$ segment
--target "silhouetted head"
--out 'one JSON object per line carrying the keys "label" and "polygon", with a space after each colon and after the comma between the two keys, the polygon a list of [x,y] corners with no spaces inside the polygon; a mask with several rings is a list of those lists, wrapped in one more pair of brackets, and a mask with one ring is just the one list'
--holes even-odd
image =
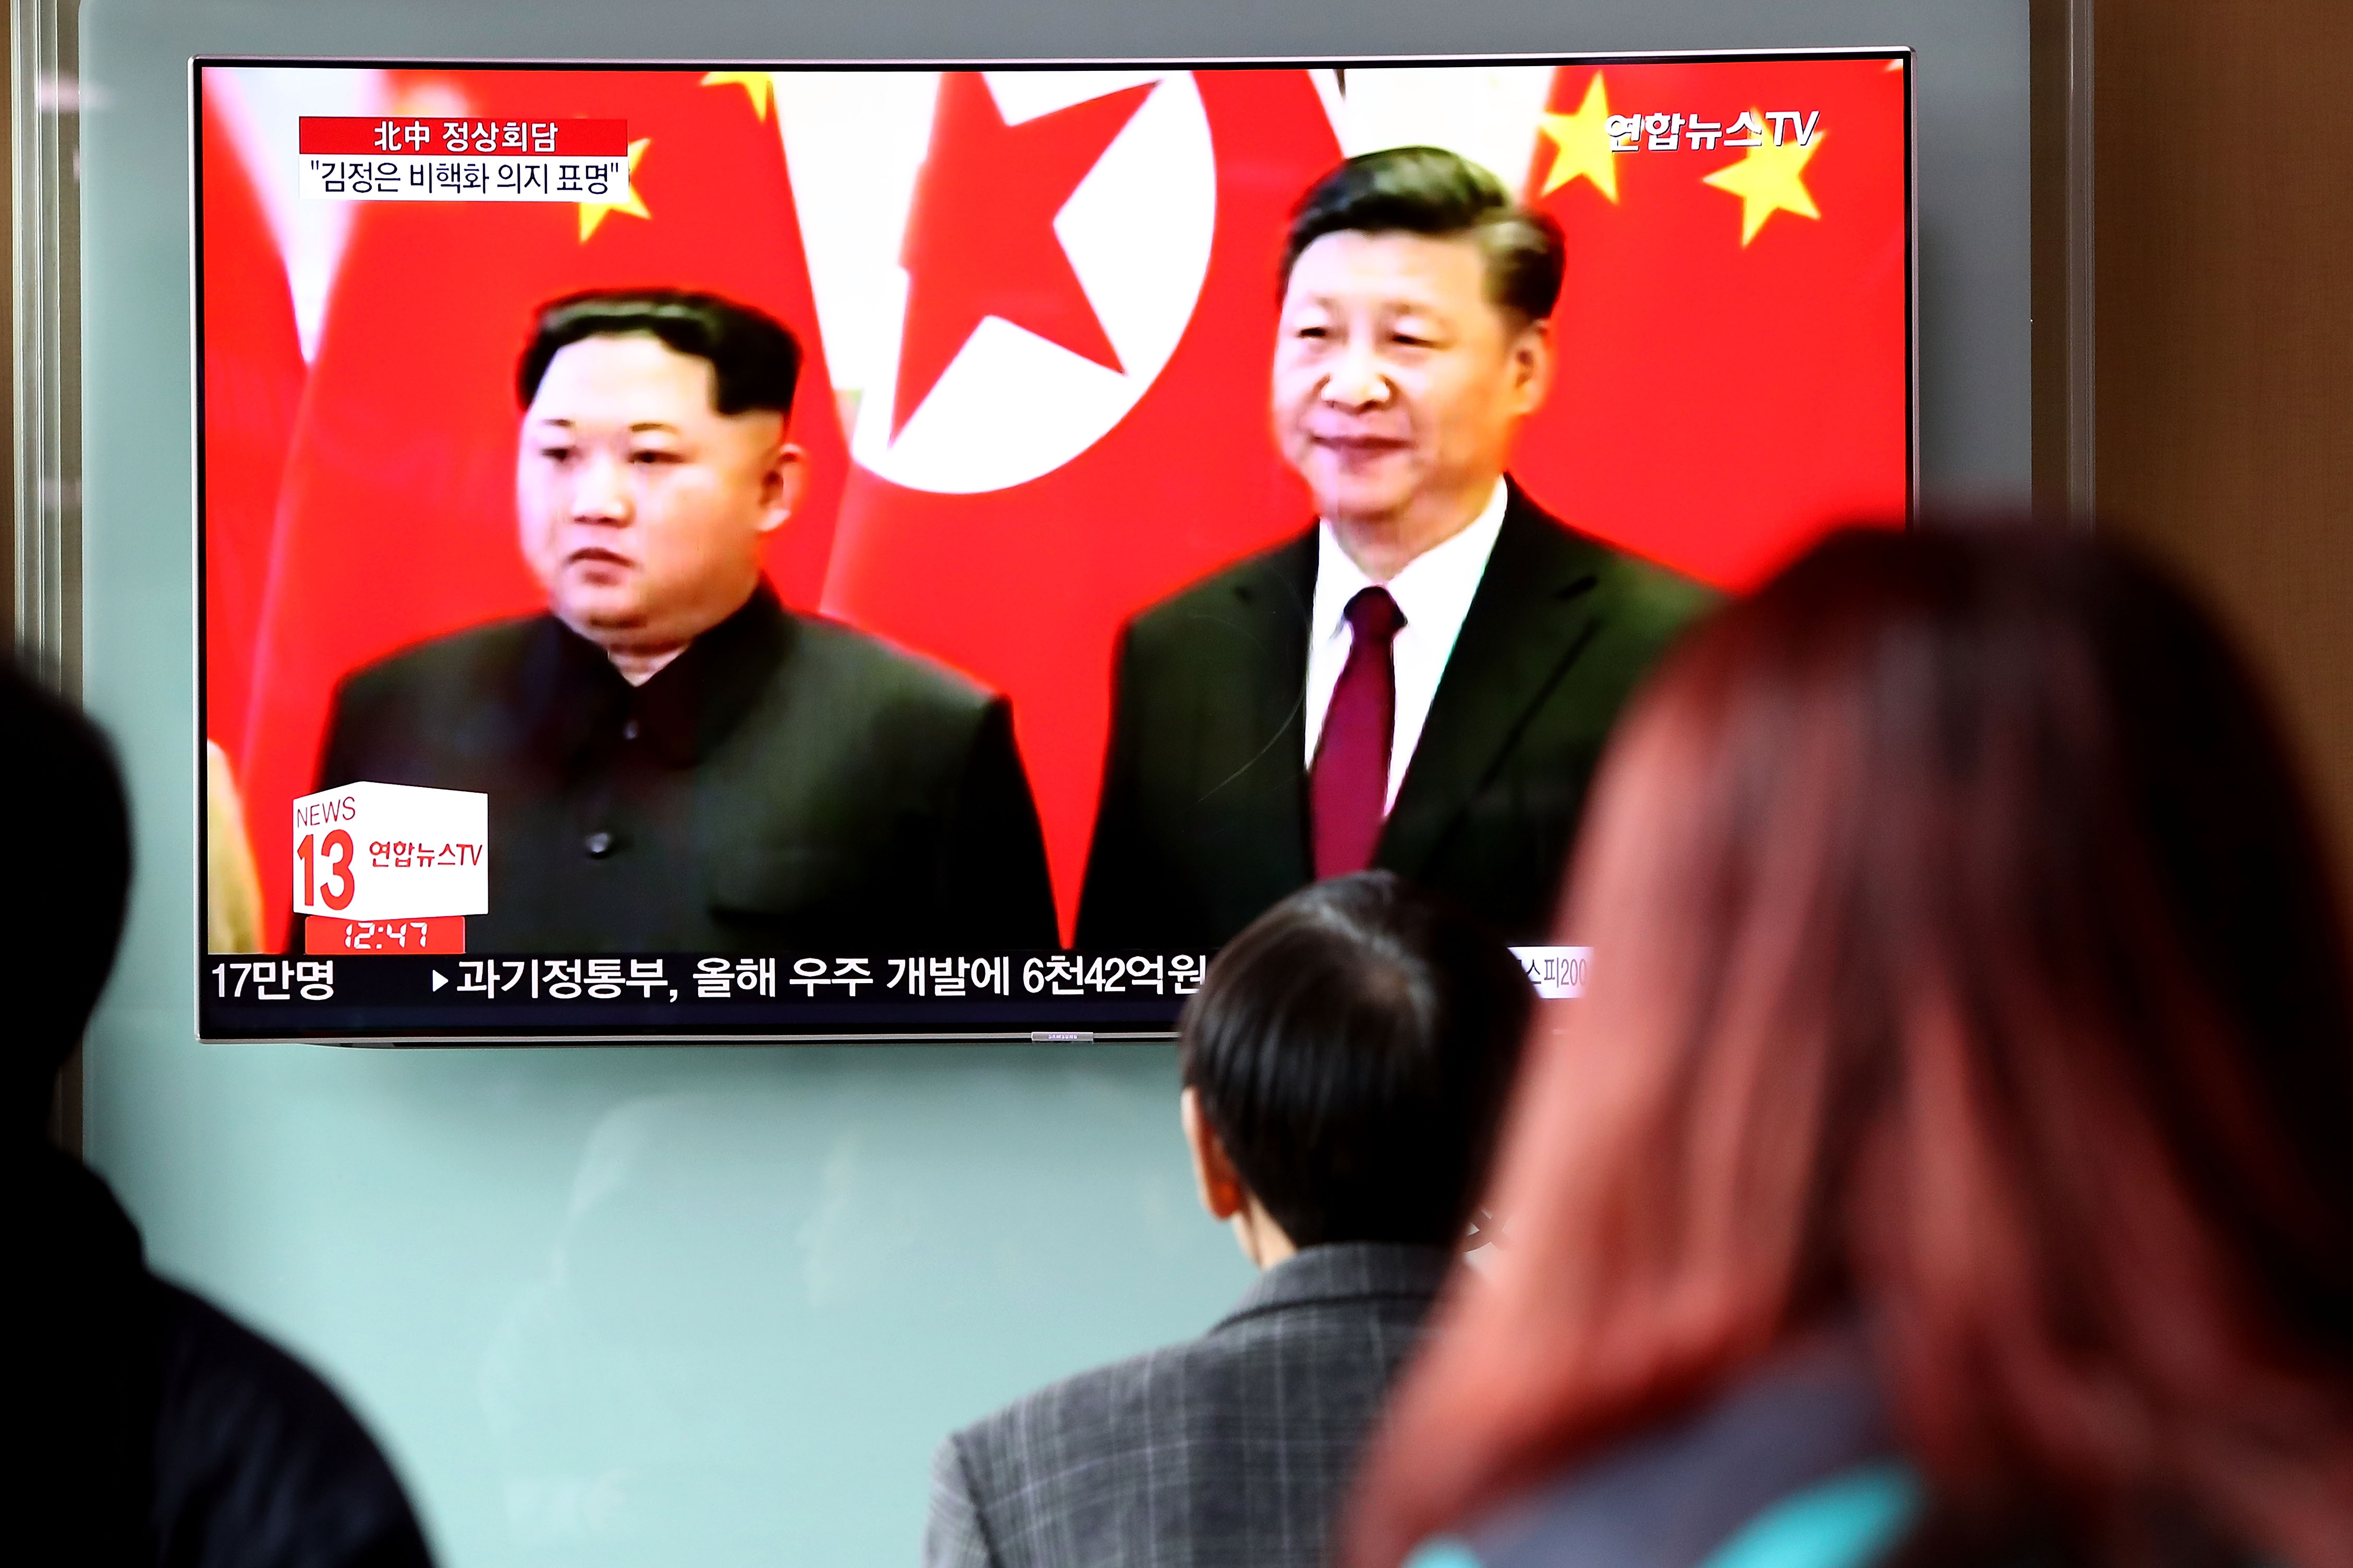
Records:
{"label": "silhouetted head", "polygon": [[110,972],[122,927],[131,870],[130,821],[121,784],[107,741],[79,711],[36,686],[10,664],[0,668],[0,820],[11,824],[16,836],[10,860],[7,954],[15,976],[0,1036],[5,1042],[6,1136],[19,1141],[41,1137],[58,1070],[77,1044]]}

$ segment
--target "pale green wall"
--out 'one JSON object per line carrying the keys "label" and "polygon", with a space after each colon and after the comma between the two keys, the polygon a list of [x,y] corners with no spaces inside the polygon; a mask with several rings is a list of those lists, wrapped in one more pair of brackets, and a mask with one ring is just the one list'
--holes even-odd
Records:
{"label": "pale green wall", "polygon": [[1174,1067],[1168,1047],[669,1048],[405,1052],[195,1045],[193,1037],[195,709],[185,60],[193,53],[740,58],[1454,50],[1910,44],[1921,48],[1925,473],[1931,491],[2022,494],[2028,479],[2026,1],[1684,0],[1280,5],[1255,0],[863,0],[854,5],[596,4],[93,4],[85,11],[85,72],[98,107],[85,119],[87,698],[121,742],[139,819],[139,885],[125,954],[89,1050],[89,1150],[142,1225],[158,1267],[204,1289],[323,1368],[384,1437],[447,1563],[909,1563],[920,1531],[925,1457],[939,1433],[1046,1378],[1202,1329],[1247,1281],[1232,1245],[1195,1210],[1174,1124]]}

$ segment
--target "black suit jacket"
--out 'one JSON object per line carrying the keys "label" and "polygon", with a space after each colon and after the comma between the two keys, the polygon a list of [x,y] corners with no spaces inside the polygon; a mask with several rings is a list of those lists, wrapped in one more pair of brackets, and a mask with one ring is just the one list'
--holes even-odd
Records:
{"label": "black suit jacket", "polygon": [[[1082,948],[1207,950],[1223,943],[1274,902],[1314,879],[1303,752],[1304,689],[1317,550],[1314,531],[1220,572],[1141,614],[1125,629],[1117,657],[1113,734],[1077,930]],[[1704,587],[1570,531],[1513,488],[1500,531],[1376,851],[1376,864],[1451,896],[1513,942],[1543,941],[1598,753],[1627,694],[1682,627],[1711,601]]]}
{"label": "black suit jacket", "polygon": [[1040,829],[1005,702],[944,669],[836,623],[788,614],[765,589],[640,687],[628,685],[599,649],[549,615],[487,626],[424,644],[352,675],[339,689],[319,787],[364,780],[489,793],[491,912],[468,919],[467,945],[475,952],[771,952],[1056,947],[1057,931]]}
{"label": "black suit jacket", "polygon": [[148,1272],[140,1234],[103,1181],[71,1158],[22,1138],[0,1158],[0,1191],[9,1216],[10,1307],[19,1325],[7,1412],[15,1439],[7,1528],[12,1561],[114,1568],[430,1568],[431,1558],[401,1487],[371,1436],[327,1384],[295,1360],[202,1300]]}

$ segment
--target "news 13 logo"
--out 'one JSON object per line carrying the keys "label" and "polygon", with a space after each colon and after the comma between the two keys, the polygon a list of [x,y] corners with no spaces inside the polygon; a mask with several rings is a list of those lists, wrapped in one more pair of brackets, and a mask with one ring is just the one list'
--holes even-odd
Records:
{"label": "news 13 logo", "polygon": [[292,805],[293,852],[291,901],[295,914],[309,918],[308,952],[462,951],[462,918],[489,911],[488,795],[362,781],[298,798]]}

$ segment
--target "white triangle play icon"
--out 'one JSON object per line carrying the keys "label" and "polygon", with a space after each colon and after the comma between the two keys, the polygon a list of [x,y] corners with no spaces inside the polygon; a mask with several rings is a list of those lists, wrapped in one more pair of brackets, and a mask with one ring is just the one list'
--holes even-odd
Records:
{"label": "white triangle play icon", "polygon": [[438,970],[431,972],[431,990],[437,992],[450,984],[447,977]]}

